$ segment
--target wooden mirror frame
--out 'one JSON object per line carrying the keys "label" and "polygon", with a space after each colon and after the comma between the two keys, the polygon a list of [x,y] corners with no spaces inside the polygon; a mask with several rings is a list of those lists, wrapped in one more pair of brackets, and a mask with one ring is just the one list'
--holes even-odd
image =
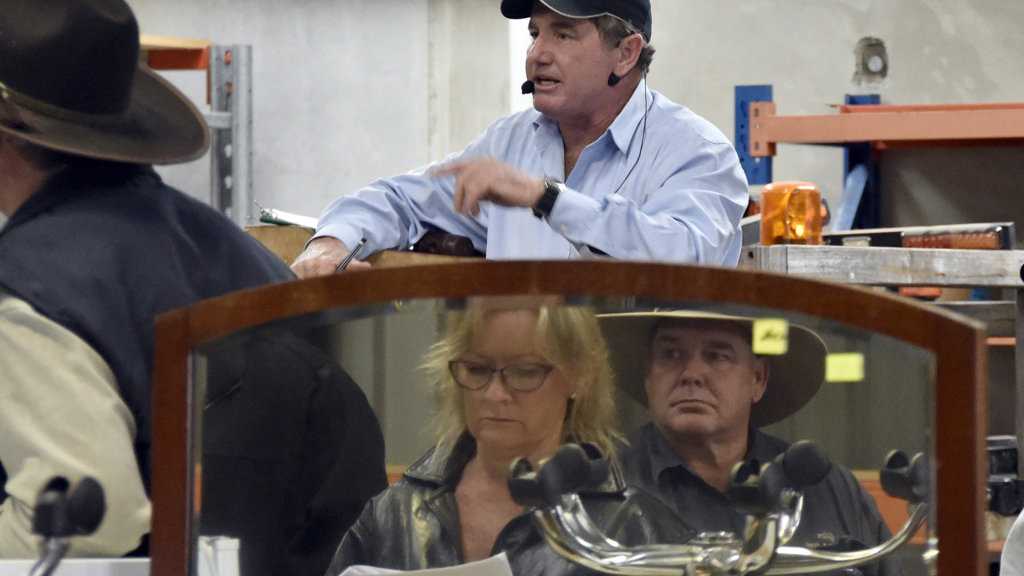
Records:
{"label": "wooden mirror frame", "polygon": [[161,315],[156,321],[153,402],[151,574],[155,576],[187,576],[193,552],[189,536],[193,528],[189,500],[192,483],[190,460],[190,353],[194,348],[239,331],[276,321],[332,309],[358,307],[400,300],[522,294],[527,295],[556,294],[613,297],[633,296],[669,301],[700,301],[763,307],[812,315],[896,338],[933,353],[937,367],[934,398],[934,467],[937,484],[934,505],[940,548],[937,564],[939,576],[982,576],[987,573],[984,510],[987,469],[985,454],[987,365],[983,325],[942,310],[869,289],[767,273],[715,268],[604,261],[529,262],[478,262],[362,271],[276,285],[234,293]]}

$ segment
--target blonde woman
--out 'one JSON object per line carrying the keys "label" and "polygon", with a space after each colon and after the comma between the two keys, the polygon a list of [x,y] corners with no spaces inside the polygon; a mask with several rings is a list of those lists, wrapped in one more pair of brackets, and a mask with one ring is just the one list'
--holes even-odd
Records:
{"label": "blonde woman", "polygon": [[[515,574],[554,575],[587,573],[585,569],[558,557],[543,541],[527,511],[513,501],[507,486],[508,469],[515,459],[526,456],[535,466],[567,441],[591,442],[612,456],[618,436],[607,351],[594,315],[588,309],[493,300],[474,303],[465,312],[451,315],[447,336],[430,350],[424,367],[437,388],[436,446],[411,466],[399,482],[371,501],[342,541],[327,574],[334,576],[353,563],[407,570],[455,565],[506,552]],[[675,515],[647,494],[625,486],[620,471],[614,466],[607,482],[581,496],[589,513],[609,536],[630,545],[652,542],[682,542],[690,534]]]}

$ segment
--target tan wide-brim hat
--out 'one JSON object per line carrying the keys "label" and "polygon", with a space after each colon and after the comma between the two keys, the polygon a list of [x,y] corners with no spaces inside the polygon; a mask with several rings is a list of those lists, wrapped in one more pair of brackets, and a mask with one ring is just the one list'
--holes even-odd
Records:
{"label": "tan wide-brim hat", "polygon": [[[821,338],[808,328],[792,323],[788,323],[788,344],[786,354],[762,357],[769,364],[769,375],[765,395],[752,407],[751,424],[760,427],[780,421],[798,411],[814,397],[824,381],[827,350]],[[719,321],[725,323],[752,326],[755,318],[685,310],[649,311],[598,315],[599,321],[607,343],[617,383],[626,393],[646,407],[647,403],[645,388],[650,341],[655,325],[664,320]]]}

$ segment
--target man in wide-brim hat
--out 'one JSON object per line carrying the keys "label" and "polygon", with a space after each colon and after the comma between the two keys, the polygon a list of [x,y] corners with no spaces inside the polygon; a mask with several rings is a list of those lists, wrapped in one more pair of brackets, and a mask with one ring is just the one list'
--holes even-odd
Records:
{"label": "man in wide-brim hat", "polygon": [[[802,326],[790,323],[785,355],[755,356],[752,346],[752,318],[689,310],[666,310],[602,315],[600,319],[619,385],[633,398],[646,406],[652,421],[633,434],[621,457],[628,480],[657,494],[697,531],[727,531],[743,535],[746,520],[725,495],[733,466],[742,461],[768,462],[787,449],[786,442],[759,431],[759,427],[778,422],[798,411],[815,395],[824,380],[826,347],[820,336]],[[848,470],[836,465],[821,483],[805,490],[803,516],[792,544],[818,547],[873,546],[890,536],[873,501]],[[890,560],[863,569],[867,574],[899,574],[899,566]]]}
{"label": "man in wide-brim hat", "polygon": [[[150,507],[147,496],[151,433],[150,378],[153,361],[153,319],[160,313],[232,291],[295,278],[286,265],[216,211],[165,185],[149,165],[183,162],[201,157],[208,148],[208,129],[198,110],[177,90],[139,62],[139,28],[124,0],[0,0],[0,212],[10,217],[0,232],[0,558],[33,558],[40,550],[31,526],[37,493],[49,479],[60,474],[74,481],[87,475],[97,478],[106,493],[107,513],[96,534],[72,540],[71,554],[117,556],[136,549],[149,529]],[[331,508],[331,518],[320,518],[319,508],[287,509],[293,515],[282,521],[277,503],[256,500],[246,506],[286,539],[286,530],[311,520],[322,521],[313,539],[324,539],[321,566],[310,570],[262,568],[292,574],[322,574],[344,527],[332,535],[334,521],[346,511]],[[282,380],[290,399],[296,399],[334,385]],[[371,423],[377,423],[364,398],[363,446],[374,447]],[[327,414],[333,423],[355,414],[357,387],[352,383],[345,414]],[[330,491],[355,500],[361,492],[352,480],[341,488],[333,481]],[[365,499],[384,487],[383,446],[379,440],[379,480],[366,491]],[[294,542],[311,561],[317,545],[297,536]],[[374,472],[370,456],[350,478],[366,478]],[[276,424],[291,415],[282,402],[269,412]],[[273,554],[290,543],[271,540],[264,545]],[[311,474],[294,490],[315,488]],[[333,506],[338,499],[325,492],[317,500]],[[241,404],[237,404],[240,417],[254,411]],[[235,478],[234,492],[248,493]],[[247,386],[231,398],[246,397]],[[361,453],[355,442],[348,453]],[[260,458],[272,452],[263,445]]]}

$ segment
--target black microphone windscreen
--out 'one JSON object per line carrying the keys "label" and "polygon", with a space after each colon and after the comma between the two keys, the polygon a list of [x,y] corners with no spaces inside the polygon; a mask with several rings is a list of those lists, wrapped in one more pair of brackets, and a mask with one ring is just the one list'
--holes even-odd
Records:
{"label": "black microphone windscreen", "polygon": [[41,492],[56,492],[62,494],[66,493],[71,484],[64,476],[53,476],[47,483],[41,491]]}
{"label": "black microphone windscreen", "polygon": [[532,94],[535,90],[535,85],[533,81],[527,80],[521,86],[522,94]]}
{"label": "black microphone windscreen", "polygon": [[790,483],[796,487],[812,486],[824,479],[831,469],[831,462],[818,445],[811,441],[803,440],[792,444],[783,454],[782,463],[785,474]]}
{"label": "black microphone windscreen", "polygon": [[98,528],[105,514],[106,508],[104,490],[96,480],[90,477],[84,477],[74,488],[68,498],[67,505],[67,512],[69,523],[78,534],[90,534]]}

